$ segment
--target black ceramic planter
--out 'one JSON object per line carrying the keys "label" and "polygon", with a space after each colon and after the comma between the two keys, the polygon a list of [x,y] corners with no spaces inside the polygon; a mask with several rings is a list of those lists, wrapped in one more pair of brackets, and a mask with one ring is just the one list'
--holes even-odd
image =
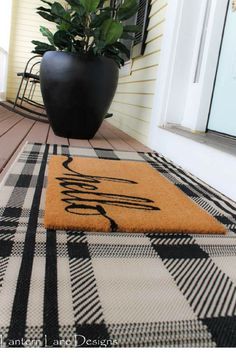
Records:
{"label": "black ceramic planter", "polygon": [[110,106],[116,90],[118,81],[118,68],[114,61],[104,57],[80,57],[76,54],[50,51],[45,53],[41,62],[40,77],[42,95],[49,120],[53,130],[56,135],[70,138],[89,139],[93,137],[99,128]]}

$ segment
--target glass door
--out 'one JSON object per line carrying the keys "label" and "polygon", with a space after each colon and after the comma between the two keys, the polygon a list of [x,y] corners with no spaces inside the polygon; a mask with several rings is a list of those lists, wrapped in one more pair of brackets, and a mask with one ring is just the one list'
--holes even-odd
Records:
{"label": "glass door", "polygon": [[208,124],[208,130],[214,131],[236,137],[236,7],[235,0],[230,0],[227,12],[224,31],[218,65],[213,94]]}

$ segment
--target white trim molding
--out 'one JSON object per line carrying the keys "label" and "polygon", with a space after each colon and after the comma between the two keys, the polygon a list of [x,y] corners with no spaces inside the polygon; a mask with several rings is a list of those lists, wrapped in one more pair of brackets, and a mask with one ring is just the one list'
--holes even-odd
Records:
{"label": "white trim molding", "polygon": [[[228,0],[169,0],[167,11],[161,55],[152,116],[149,141],[152,141],[155,136],[154,129],[158,126],[164,126],[169,123],[178,125],[193,131],[205,131],[206,127],[217,63]],[[196,81],[196,71],[198,68],[198,73]]]}
{"label": "white trim molding", "polygon": [[152,117],[150,127],[150,139],[152,142],[152,136],[155,140],[155,131],[157,126],[163,126],[165,123],[167,114],[169,97],[175,61],[176,48],[178,40],[178,35],[181,22],[182,15],[182,11],[184,0],[169,0],[167,8],[166,19],[164,28],[163,33],[164,33],[163,38],[160,60],[159,64],[158,77],[156,82],[155,95],[152,113]]}
{"label": "white trim molding", "polygon": [[[228,0],[211,0],[211,5],[209,13],[209,17],[207,27],[205,30],[207,31],[205,41],[200,74],[198,82],[194,82],[193,78],[196,65],[197,64],[193,61],[191,69],[191,78],[189,82],[188,91],[183,119],[181,125],[194,131],[198,131],[205,132],[206,130],[210,106],[217,66],[221,43],[223,29],[227,10]],[[199,42],[197,42],[195,48],[195,56],[198,50]]]}

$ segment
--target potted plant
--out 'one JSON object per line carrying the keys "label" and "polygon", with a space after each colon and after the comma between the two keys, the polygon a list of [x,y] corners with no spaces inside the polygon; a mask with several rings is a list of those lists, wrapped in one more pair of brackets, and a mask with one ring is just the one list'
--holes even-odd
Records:
{"label": "potted plant", "polygon": [[45,5],[37,8],[37,13],[46,20],[56,23],[56,32],[52,33],[47,27],[40,26],[40,32],[47,38],[48,42],[31,41],[35,46],[34,53],[43,55],[40,72],[41,91],[49,120],[55,134],[63,137],[87,139],[92,138],[99,128],[109,108],[117,87],[118,79],[118,70],[124,63],[123,55],[129,56],[129,51],[125,45],[121,43],[119,39],[133,39],[132,34],[138,30],[137,26],[126,26],[124,22],[129,18],[135,15],[138,9],[137,0],[125,0],[117,6],[107,6],[107,0],[65,0],[67,5],[63,6],[58,2],[52,2],[41,0]]}

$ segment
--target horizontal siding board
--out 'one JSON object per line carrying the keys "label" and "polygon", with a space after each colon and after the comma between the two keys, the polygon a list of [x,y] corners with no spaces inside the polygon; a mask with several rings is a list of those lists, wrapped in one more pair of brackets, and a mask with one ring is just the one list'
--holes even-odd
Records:
{"label": "horizontal siding board", "polygon": [[144,136],[142,137],[147,137],[149,130],[149,123],[139,120],[136,119],[131,117],[125,116],[125,118],[123,114],[115,113],[114,112],[114,117],[111,121],[111,124],[114,119],[119,121],[121,124],[123,123],[131,129],[142,135]]}
{"label": "horizontal siding board", "polygon": [[162,35],[160,36],[151,42],[149,43],[147,43],[145,51],[145,55],[158,52],[161,50],[162,38],[163,36]]}
{"label": "horizontal siding board", "polygon": [[122,130],[127,133],[127,134],[131,136],[139,141],[144,144],[146,143],[146,136],[144,136],[138,131],[134,130],[127,125],[124,121],[125,120],[120,120],[114,119],[112,123],[114,126]]}
{"label": "horizontal siding board", "polygon": [[110,109],[114,115],[114,119],[111,119],[111,124],[121,129],[144,144],[148,141],[154,96],[156,88],[156,82],[158,78],[159,65],[162,42],[165,28],[165,19],[168,0],[152,0],[151,3],[152,4],[149,18],[148,31],[146,42],[145,52],[143,56],[138,57],[132,60],[132,66],[130,74],[120,78],[116,94],[114,98],[113,103]]}
{"label": "horizontal siding board", "polygon": [[[27,60],[34,55],[32,51],[34,47],[31,41],[34,40],[47,41],[41,34],[39,30],[40,25],[44,25],[51,30],[55,30],[55,24],[49,22],[45,20],[36,13],[36,8],[43,5],[40,0],[13,0],[12,13],[12,24],[10,44],[9,55],[8,75],[7,90],[7,98],[14,101],[20,80],[16,73],[24,71]],[[35,99],[42,103],[41,93],[39,89],[35,95]]]}
{"label": "horizontal siding board", "polygon": [[149,30],[150,30],[163,21],[163,19],[165,19],[166,12],[167,6],[163,6],[165,7],[159,8],[161,9],[154,14],[156,15],[151,16],[149,20],[148,29]]}
{"label": "horizontal siding board", "polygon": [[155,90],[155,81],[150,81],[146,82],[127,82],[122,84],[118,84],[117,92],[129,93],[148,94],[153,94]]}
{"label": "horizontal siding board", "polygon": [[117,102],[129,105],[138,106],[136,107],[152,108],[153,104],[153,95],[132,94],[130,94],[128,95],[124,93],[116,93],[115,97],[113,101],[113,102]]}
{"label": "horizontal siding board", "polygon": [[147,122],[150,122],[152,111],[152,109],[148,108],[144,108],[138,107],[134,105],[128,105],[126,104],[113,102],[112,106],[111,108],[112,112],[118,112],[118,113],[133,117]]}
{"label": "horizontal siding board", "polygon": [[157,75],[157,69],[158,69],[157,65],[150,68],[144,68],[141,70],[136,71],[132,71],[131,75],[120,79],[119,82],[119,84],[129,82],[138,82],[151,80],[155,80]]}
{"label": "horizontal siding board", "polygon": [[135,60],[132,67],[132,71],[140,70],[143,69],[154,66],[159,64],[160,58],[160,51],[153,53],[149,55],[145,55],[144,57],[140,57]]}
{"label": "horizontal siding board", "polygon": [[158,38],[163,35],[165,23],[165,22],[164,18],[162,22],[161,22],[156,26],[149,31],[147,37],[146,43],[150,43],[152,41]]}
{"label": "horizontal siding board", "polygon": [[161,10],[165,7],[167,6],[167,0],[159,0],[154,2],[153,1],[150,13],[150,18],[154,16]]}

